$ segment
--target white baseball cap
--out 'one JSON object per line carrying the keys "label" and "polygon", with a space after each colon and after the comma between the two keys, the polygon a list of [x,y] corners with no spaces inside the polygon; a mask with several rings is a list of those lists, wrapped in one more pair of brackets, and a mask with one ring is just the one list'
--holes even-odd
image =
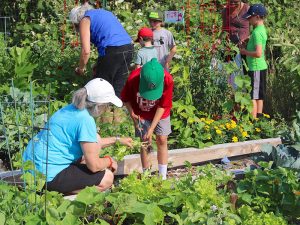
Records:
{"label": "white baseball cap", "polygon": [[99,103],[111,103],[117,106],[118,107],[122,107],[123,103],[122,102],[115,94],[114,88],[113,87],[110,83],[105,80],[101,78],[95,78],[87,83],[84,87],[86,88],[87,92],[87,99],[92,102]]}

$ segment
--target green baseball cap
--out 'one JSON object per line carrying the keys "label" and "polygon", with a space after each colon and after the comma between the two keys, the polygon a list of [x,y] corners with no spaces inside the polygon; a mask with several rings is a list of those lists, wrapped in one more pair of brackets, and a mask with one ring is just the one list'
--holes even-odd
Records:
{"label": "green baseball cap", "polygon": [[158,59],[154,58],[152,60],[143,65],[140,76],[139,89],[140,94],[144,99],[151,100],[155,100],[159,99],[162,95],[164,86],[164,70],[162,66],[157,60]]}
{"label": "green baseball cap", "polygon": [[148,17],[150,19],[161,21],[163,21],[163,13],[160,11],[150,11]]}

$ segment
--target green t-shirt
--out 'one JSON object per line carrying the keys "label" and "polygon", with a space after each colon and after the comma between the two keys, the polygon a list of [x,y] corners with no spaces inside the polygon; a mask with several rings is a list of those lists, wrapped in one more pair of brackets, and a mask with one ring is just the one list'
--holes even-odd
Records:
{"label": "green t-shirt", "polygon": [[253,30],[248,43],[247,46],[247,50],[250,51],[255,51],[257,45],[261,45],[262,47],[262,55],[260,58],[256,58],[248,56],[246,57],[248,66],[250,71],[255,71],[264,70],[268,68],[265,58],[265,53],[267,38],[267,33],[264,25],[259,25]]}

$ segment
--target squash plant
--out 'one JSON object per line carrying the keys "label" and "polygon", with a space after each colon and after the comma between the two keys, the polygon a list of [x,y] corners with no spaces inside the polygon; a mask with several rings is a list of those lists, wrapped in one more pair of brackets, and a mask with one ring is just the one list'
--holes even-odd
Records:
{"label": "squash plant", "polygon": [[[265,224],[269,225],[278,224],[282,225],[288,224],[286,219],[281,215],[285,213],[285,208],[279,208],[280,211],[268,212],[254,208],[249,208],[248,203],[242,203],[236,211],[232,206],[229,200],[230,190],[226,184],[232,179],[232,175],[211,165],[208,165],[203,167],[199,167],[196,174],[189,173],[185,176],[178,180],[170,179],[164,182],[156,175],[134,173],[123,179],[118,187],[112,189],[112,192],[99,193],[95,187],[89,187],[81,191],[74,201],[64,200],[60,194],[53,192],[47,192],[47,197],[44,195],[36,195],[36,199],[33,203],[28,197],[28,192],[23,190],[19,190],[15,187],[0,183],[0,203],[1,207],[0,222],[7,224],[104,224],[144,224],[148,225],[161,224],[225,224],[229,225],[248,224]],[[285,190],[293,190],[296,186],[290,171],[286,170],[291,183],[285,183]],[[249,175],[246,179],[255,179],[255,175]],[[281,195],[276,197],[271,201],[277,201]],[[253,199],[256,199],[256,194],[252,194]],[[297,219],[292,214],[290,219]],[[258,183],[261,179],[259,174]],[[241,199],[246,199],[244,198],[241,193]]]}
{"label": "squash plant", "polygon": [[300,215],[300,195],[299,170],[295,171],[291,169],[279,167],[275,169],[271,169],[272,163],[264,162],[259,163],[263,169],[258,169],[251,171],[247,172],[245,179],[239,182],[237,191],[240,197],[240,202],[245,203],[250,206],[254,210],[265,212],[281,212],[285,216],[293,218],[298,218]]}

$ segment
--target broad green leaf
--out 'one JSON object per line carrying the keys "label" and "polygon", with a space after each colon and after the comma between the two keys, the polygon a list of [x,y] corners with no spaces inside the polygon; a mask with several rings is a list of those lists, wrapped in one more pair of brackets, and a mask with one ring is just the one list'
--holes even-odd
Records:
{"label": "broad green leaf", "polygon": [[76,198],[76,201],[79,202],[80,202],[86,205],[89,205],[97,203],[98,204],[103,204],[104,202],[105,194],[101,192],[95,187],[88,187],[81,191],[80,191]]}
{"label": "broad green leaf", "polygon": [[78,216],[73,215],[71,214],[67,214],[63,219],[61,222],[61,225],[69,224],[72,225],[70,224],[75,225],[80,225],[81,223],[81,222],[78,217]]}

